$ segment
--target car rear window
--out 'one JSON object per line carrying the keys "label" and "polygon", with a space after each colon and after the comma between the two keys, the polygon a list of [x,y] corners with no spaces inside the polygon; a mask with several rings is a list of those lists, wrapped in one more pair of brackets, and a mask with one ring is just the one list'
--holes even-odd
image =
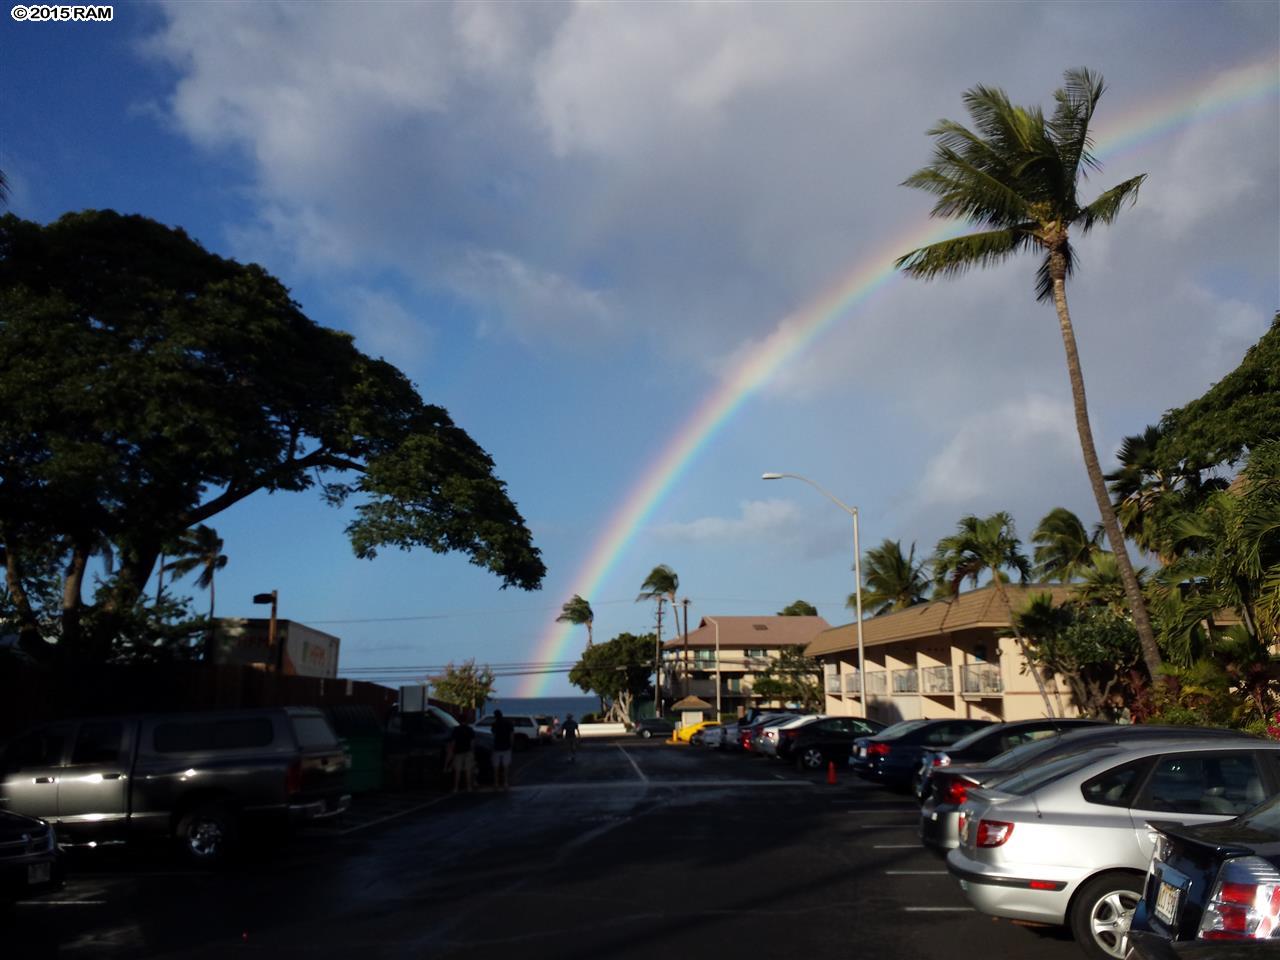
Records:
{"label": "car rear window", "polygon": [[875,736],[879,738],[885,738],[898,736],[923,725],[928,721],[922,720],[906,720],[891,725],[878,732]]}
{"label": "car rear window", "polygon": [[325,718],[321,716],[293,716],[292,725],[300,747],[306,749],[333,747],[337,745],[337,739],[332,729]]}
{"label": "car rear window", "polygon": [[998,788],[1002,792],[1023,795],[1031,793],[1059,779],[1107,757],[1110,753],[1087,752],[1059,757],[1034,766],[1000,782]]}
{"label": "car rear window", "polygon": [[166,753],[197,752],[256,748],[270,745],[274,738],[273,724],[269,717],[253,717],[195,721],[172,721],[159,724],[154,731],[153,745],[156,752]]}

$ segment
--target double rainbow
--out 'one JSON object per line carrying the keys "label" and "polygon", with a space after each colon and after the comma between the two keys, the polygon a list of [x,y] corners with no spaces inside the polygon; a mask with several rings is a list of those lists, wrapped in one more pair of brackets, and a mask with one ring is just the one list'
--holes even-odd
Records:
{"label": "double rainbow", "polygon": [[[883,251],[857,266],[806,307],[783,320],[772,333],[744,354],[734,369],[701,402],[631,490],[595,541],[565,597],[576,593],[590,600],[608,579],[627,548],[668,492],[680,481],[698,455],[750,397],[777,372],[858,305],[865,302],[895,278],[894,261],[901,253],[947,238],[957,227],[928,221],[896,235]],[[1150,102],[1099,125],[1095,136],[1098,159],[1113,158],[1188,126],[1273,97],[1280,88],[1280,56],[1246,65]],[[535,661],[564,661],[575,627],[551,622],[538,642]],[[544,674],[524,677],[516,697],[541,697],[552,676]]]}

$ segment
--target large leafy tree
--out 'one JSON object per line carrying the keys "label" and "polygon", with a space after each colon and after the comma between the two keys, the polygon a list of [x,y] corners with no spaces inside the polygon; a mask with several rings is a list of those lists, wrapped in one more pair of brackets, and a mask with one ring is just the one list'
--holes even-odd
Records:
{"label": "large leafy tree", "polygon": [[593,626],[594,614],[589,602],[576,593],[570,600],[563,604],[561,614],[556,618],[557,622],[567,622],[577,626],[585,625],[587,629],[587,648],[590,649],[593,643]]}
{"label": "large leafy tree", "polygon": [[[863,606],[877,615],[897,611],[924,602],[928,597],[930,582],[927,559],[916,561],[914,542],[904,556],[900,541],[893,541],[886,538],[881,544],[866,551],[863,561],[864,588],[862,595]],[[856,610],[856,595],[850,595],[845,606]]]}
{"label": "large leafy tree", "polygon": [[[8,215],[0,219],[0,449],[0,555],[24,647],[47,654],[40,623],[50,613],[32,607],[26,585],[54,573],[64,581],[57,651],[82,658],[104,659],[117,634],[119,618],[137,602],[163,545],[257,492],[280,493],[320,488],[329,504],[355,503],[347,533],[357,556],[369,558],[387,546],[461,552],[511,586],[534,590],[546,574],[539,552],[487,453],[441,409],[423,401],[407,378],[391,364],[359,352],[349,335],[311,322],[281,283],[260,268],[214,256],[181,231],[139,216],[89,210],[44,226]],[[82,599],[89,558],[110,544],[118,565],[93,604]]]}
{"label": "large leafy tree", "polygon": [[215,573],[227,565],[228,557],[222,553],[223,541],[211,527],[201,524],[185,534],[179,545],[180,556],[164,565],[177,579],[198,570],[196,586],[201,589],[208,589],[210,598],[209,619],[213,620],[215,607]]}
{"label": "large leafy tree", "polygon": [[810,603],[802,599],[798,599],[785,607],[776,614],[779,616],[818,616],[818,609]]}
{"label": "large leafy tree", "polygon": [[[984,574],[989,574],[1002,602],[1010,612],[1013,634],[1025,661],[1029,664],[1033,663],[1026,641],[1018,627],[1015,612],[1005,587],[1003,570],[1008,569],[1017,573],[1021,582],[1026,582],[1031,571],[1030,562],[1022,551],[1011,516],[1004,511],[985,518],[968,515],[959,520],[956,533],[939,541],[933,563],[936,580],[948,582],[955,593],[966,578],[976,586]],[[1040,670],[1033,666],[1030,672],[1042,697],[1048,716],[1054,716],[1054,710]]]}
{"label": "large leafy tree", "polygon": [[1032,542],[1036,544],[1034,553],[1035,575],[1039,580],[1055,580],[1065,583],[1081,575],[1091,564],[1101,538],[1101,530],[1089,535],[1079,517],[1067,508],[1057,507],[1043,518],[1032,535]]}
{"label": "large leafy tree", "polygon": [[897,261],[909,275],[924,278],[958,275],[973,267],[990,266],[1031,250],[1041,255],[1036,285],[1037,299],[1054,304],[1065,350],[1077,429],[1088,477],[1112,552],[1116,555],[1146,665],[1155,677],[1162,661],[1147,610],[1105,482],[1091,429],[1082,370],[1066,296],[1066,282],[1075,267],[1071,230],[1087,233],[1098,225],[1112,223],[1126,202],[1133,202],[1146,175],[1129,178],[1086,203],[1077,192],[1080,179],[1100,166],[1091,153],[1090,124],[1104,88],[1102,78],[1084,68],[1067,71],[1063,87],[1056,91],[1054,113],[1047,117],[1039,107],[1017,107],[999,89],[979,85],[963,95],[975,129],[945,119],[928,132],[936,140],[933,161],[903,182],[937,196],[933,216],[962,219],[987,229],[912,250]]}
{"label": "large leafy tree", "polygon": [[815,659],[805,656],[802,647],[782,648],[778,657],[770,661],[766,669],[756,675],[752,682],[751,695],[758,700],[798,704],[806,710],[816,712],[823,708],[822,667]]}
{"label": "large leafy tree", "polygon": [[655,638],[653,634],[637,635],[622,633],[610,640],[587,648],[569,674],[569,681],[585,692],[594,693],[608,704],[606,716],[614,722],[626,722],[630,720],[636,698],[645,695],[650,689],[650,677],[653,673]]}
{"label": "large leafy tree", "polygon": [[459,664],[449,662],[440,676],[432,678],[431,687],[435,697],[445,702],[479,711],[492,695],[495,683],[495,673],[488,665],[478,666],[473,658]]}

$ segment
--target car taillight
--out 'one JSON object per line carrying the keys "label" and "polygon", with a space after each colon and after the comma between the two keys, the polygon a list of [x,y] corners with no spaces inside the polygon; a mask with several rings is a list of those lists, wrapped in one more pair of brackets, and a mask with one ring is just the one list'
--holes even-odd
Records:
{"label": "car taillight", "polygon": [[783,731],[783,735],[788,739],[795,739],[799,734],[799,730],[787,730]]}
{"label": "car taillight", "polygon": [[1197,937],[1206,940],[1228,940],[1269,939],[1280,930],[1280,873],[1266,860],[1253,856],[1228,859],[1221,868],[1202,916]]}
{"label": "car taillight", "polygon": [[983,819],[978,823],[976,838],[976,846],[988,848],[1000,846],[1008,840],[1013,830],[1014,824],[1009,822],[993,821]]}
{"label": "car taillight", "polygon": [[967,791],[970,784],[963,780],[953,779],[946,783],[943,789],[941,797],[942,802],[949,804],[958,805],[963,804],[967,798]]}
{"label": "car taillight", "polygon": [[943,767],[951,765],[951,759],[948,754],[944,753],[937,753],[932,756],[932,767]]}
{"label": "car taillight", "polygon": [[871,742],[867,748],[867,756],[887,757],[891,751],[890,744],[883,742]]}
{"label": "car taillight", "polygon": [[288,766],[286,773],[286,782],[285,786],[287,794],[292,795],[301,792],[302,786],[302,765],[301,760],[293,760]]}

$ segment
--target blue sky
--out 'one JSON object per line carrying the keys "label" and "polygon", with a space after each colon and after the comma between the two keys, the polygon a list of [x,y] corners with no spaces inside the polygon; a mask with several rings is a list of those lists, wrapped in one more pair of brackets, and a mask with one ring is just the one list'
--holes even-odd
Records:
{"label": "blue sky", "polygon": [[[1099,123],[1185,89],[1211,92],[1240,68],[1280,53],[1275,3],[1137,4],[285,4],[117,4],[112,24],[1,23],[0,165],[12,180],[11,211],[37,221],[91,206],[141,213],[186,229],[214,252],[261,263],[287,283],[313,320],[353,332],[363,350],[392,360],[492,453],[550,569],[543,591],[509,592],[460,557],[391,553],[357,562],[343,536],[344,517],[305,495],[254,498],[215,519],[231,561],[218,580],[219,614],[253,616],[252,593],[278,588],[284,615],[339,634],[347,669],[525,660],[571,590],[575,574],[632,485],[744,349],[927,214],[928,200],[896,185],[930,156],[925,130],[941,116],[965,120],[960,93],[978,82],[1005,87],[1017,103],[1047,103],[1065,68],[1087,64],[1108,78]],[[892,537],[926,552],[964,513],[1010,509],[1025,537],[1058,504],[1093,521],[1054,316],[1032,299],[1033,261],[942,284],[897,283],[849,313],[751,399],[701,453],[627,549],[594,603],[597,638],[651,629],[652,608],[631,602],[655,563],[676,568],[692,615],[770,613],[800,597],[838,624],[852,583],[848,518],[801,484],[762,484],[762,470],[805,473],[862,510],[864,546]],[[1280,127],[1275,93],[1111,158],[1093,190],[1145,171],[1151,178],[1115,227],[1080,241],[1081,270],[1070,291],[1099,448],[1108,463],[1118,443],[1231,370],[1280,305]]]}

